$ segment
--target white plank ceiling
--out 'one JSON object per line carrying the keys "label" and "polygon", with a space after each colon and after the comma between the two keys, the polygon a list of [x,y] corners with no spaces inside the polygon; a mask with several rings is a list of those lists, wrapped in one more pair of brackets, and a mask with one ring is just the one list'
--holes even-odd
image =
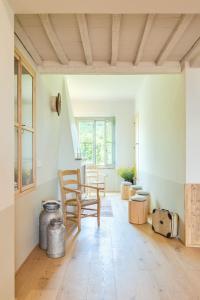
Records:
{"label": "white plank ceiling", "polygon": [[51,73],[82,74],[89,73],[110,74],[114,73],[119,74],[162,73],[176,73],[181,71],[183,66],[187,63],[194,67],[200,67],[200,14],[195,14],[115,14],[44,14],[40,15],[34,14],[18,14],[15,18],[15,34],[30,54],[42,73]]}

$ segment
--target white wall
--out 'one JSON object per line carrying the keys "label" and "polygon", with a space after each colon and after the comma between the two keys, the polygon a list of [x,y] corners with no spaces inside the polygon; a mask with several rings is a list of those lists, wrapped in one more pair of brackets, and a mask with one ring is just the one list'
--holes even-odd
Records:
{"label": "white wall", "polygon": [[200,79],[200,69],[188,68],[185,73],[186,79],[186,137],[186,183],[200,183],[200,83],[199,85]]}
{"label": "white wall", "polygon": [[[73,113],[71,97],[69,91],[69,87],[67,79],[65,77],[65,88],[67,99],[69,99],[69,101],[67,101],[67,114],[69,118],[69,121],[72,138],[73,145],[73,151],[76,158],[77,158],[77,154],[80,153],[80,145],[79,141],[78,132],[76,124],[76,121]],[[80,161],[79,164],[80,166]],[[77,163],[78,165],[78,162]]]}
{"label": "white wall", "polygon": [[75,101],[74,102],[72,98],[72,104],[75,117],[101,117],[114,116],[116,121],[116,130],[115,137],[116,147],[115,145],[116,153],[116,169],[109,170],[109,169],[104,170],[104,173],[108,175],[106,179],[107,183],[107,191],[119,191],[120,185],[120,179],[118,175],[116,170],[117,168],[122,167],[129,167],[133,166],[134,160],[134,128],[133,124],[134,120],[134,102],[126,100],[126,101],[120,100],[122,101]]}
{"label": "white wall", "polygon": [[184,240],[184,194],[185,172],[185,106],[184,83],[184,79],[183,75],[154,75],[147,76],[136,102],[136,110],[139,115],[139,179],[144,188],[151,192],[153,204],[153,207],[160,207],[175,211],[180,215],[180,237]]}
{"label": "white wall", "polygon": [[14,24],[13,19],[13,13],[8,5],[7,1],[0,0],[0,108],[1,106],[0,113],[0,299],[4,300],[9,300],[14,299],[14,195],[13,191],[14,187],[13,181],[14,159],[14,132],[13,128],[14,104],[14,74],[14,59],[13,55],[14,49],[14,41],[13,28]]}

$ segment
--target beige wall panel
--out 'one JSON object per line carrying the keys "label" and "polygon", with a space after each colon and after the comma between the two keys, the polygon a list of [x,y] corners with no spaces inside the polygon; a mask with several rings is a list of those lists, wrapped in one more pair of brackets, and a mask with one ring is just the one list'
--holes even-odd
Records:
{"label": "beige wall panel", "polygon": [[200,184],[186,184],[185,189],[185,213],[186,231],[185,233],[186,245],[192,247],[200,247]]}
{"label": "beige wall panel", "polygon": [[0,91],[0,107],[1,105],[0,114],[0,300],[14,300],[14,177],[14,128],[14,89],[13,91],[14,83],[13,69],[14,61],[14,37],[13,30],[14,24],[13,13],[9,6],[7,1],[0,0],[0,78],[0,82],[1,86]]}
{"label": "beige wall panel", "polygon": [[15,276],[14,263],[14,246],[15,248],[14,241],[14,205],[12,205],[0,211],[0,268],[1,272],[0,287],[0,299],[3,300],[13,300],[14,298],[14,280]]}

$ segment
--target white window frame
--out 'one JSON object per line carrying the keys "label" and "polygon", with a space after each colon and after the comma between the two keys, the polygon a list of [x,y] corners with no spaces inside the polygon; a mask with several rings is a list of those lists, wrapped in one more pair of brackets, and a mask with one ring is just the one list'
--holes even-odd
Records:
{"label": "white window frame", "polygon": [[96,128],[95,123],[97,121],[104,121],[104,122],[108,121],[112,123],[112,164],[106,164],[107,159],[106,154],[106,147],[104,147],[105,155],[104,161],[104,165],[96,165],[96,140],[95,136],[96,134],[96,130],[94,129],[93,132],[93,154],[94,152],[93,164],[98,168],[105,168],[103,169],[115,168],[115,117],[77,117],[76,120],[77,127],[79,139],[80,140],[79,126],[79,122],[82,121],[93,121],[94,123],[94,127],[95,129]]}

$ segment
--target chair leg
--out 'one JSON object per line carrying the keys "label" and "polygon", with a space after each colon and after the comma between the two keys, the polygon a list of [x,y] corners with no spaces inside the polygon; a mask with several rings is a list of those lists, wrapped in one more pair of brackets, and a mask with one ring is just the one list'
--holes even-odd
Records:
{"label": "chair leg", "polygon": [[99,227],[100,225],[100,200],[99,203],[97,205],[97,223]]}
{"label": "chair leg", "polygon": [[63,223],[66,228],[67,225],[67,213],[64,213],[63,216]]}
{"label": "chair leg", "polygon": [[81,205],[77,205],[77,218],[78,230],[80,233],[81,229]]}
{"label": "chair leg", "polygon": [[63,223],[65,226],[66,228],[67,222],[67,205],[62,209],[63,217]]}

